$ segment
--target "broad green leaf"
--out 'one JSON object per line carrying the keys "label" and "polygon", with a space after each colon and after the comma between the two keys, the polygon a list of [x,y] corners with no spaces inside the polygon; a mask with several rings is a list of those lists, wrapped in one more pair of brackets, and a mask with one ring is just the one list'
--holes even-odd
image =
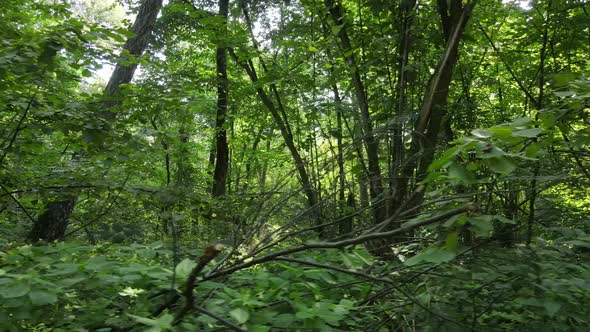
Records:
{"label": "broad green leaf", "polygon": [[196,265],[197,264],[194,260],[187,258],[186,258],[180,262],[176,267],[176,273],[177,277],[181,280],[183,280],[187,279],[190,274],[192,270]]}
{"label": "broad green leaf", "polygon": [[516,221],[512,220],[500,215],[494,215],[493,218],[501,223],[508,224],[516,224]]}
{"label": "broad green leaf", "polygon": [[560,87],[565,86],[575,79],[576,77],[577,76],[573,73],[569,72],[564,72],[553,75],[552,80],[551,79],[552,83],[555,87]]}
{"label": "broad green leaf", "polygon": [[531,122],[533,120],[529,117],[522,117],[515,119],[508,123],[506,123],[507,126],[518,127],[524,126]]}
{"label": "broad green leaf", "polygon": [[411,266],[426,262],[438,264],[451,261],[456,255],[456,254],[449,251],[445,248],[442,248],[437,246],[433,246],[428,248],[412,257],[404,262],[405,265]]}
{"label": "broad green leaf", "polygon": [[543,130],[542,128],[528,128],[530,129],[517,130],[512,132],[512,135],[518,137],[536,138]]}
{"label": "broad green leaf", "polygon": [[22,282],[17,282],[13,284],[8,284],[3,286],[0,289],[0,296],[4,297],[5,298],[15,298],[23,296],[29,293],[30,291],[30,285]]}
{"label": "broad green leaf", "polygon": [[250,316],[248,311],[242,308],[238,308],[231,310],[229,313],[232,318],[233,318],[240,324],[247,322]]}
{"label": "broad green leaf", "polygon": [[271,331],[271,327],[260,325],[251,325],[253,326],[248,326],[248,331],[251,332],[267,332]]}
{"label": "broad green leaf", "polygon": [[331,31],[333,35],[338,35],[343,27],[345,26],[342,25],[335,25],[331,27]]}
{"label": "broad green leaf", "polygon": [[56,303],[58,299],[56,294],[45,290],[41,290],[35,289],[28,294],[30,299],[34,306],[35,305],[44,305]]}
{"label": "broad green leaf", "polygon": [[275,317],[275,325],[278,327],[288,327],[292,325],[295,318],[293,314],[286,313],[284,314],[279,314],[279,315]]}
{"label": "broad green leaf", "polygon": [[554,92],[554,94],[559,97],[570,97],[576,95],[576,92],[572,91],[558,91]]}
{"label": "broad green leaf", "polygon": [[512,127],[502,126],[495,126],[487,129],[492,132],[494,136],[502,140],[510,140],[511,137],[512,139],[512,132],[513,128]]}
{"label": "broad green leaf", "polygon": [[525,149],[525,155],[530,158],[536,158],[538,155],[539,149],[539,145],[535,143],[531,143],[533,144],[529,144]]}
{"label": "broad green leaf", "polygon": [[491,131],[484,129],[476,129],[471,131],[471,133],[475,136],[479,138],[487,138],[492,137],[493,133]]}
{"label": "broad green leaf", "polygon": [[449,234],[448,233],[445,243],[445,248],[449,250],[451,252],[455,252],[458,244],[458,232],[453,232]]}
{"label": "broad green leaf", "polygon": [[513,172],[516,168],[516,165],[514,164],[506,158],[504,157],[495,157],[493,158],[487,159],[487,164],[492,171],[496,173],[505,174],[509,174]]}
{"label": "broad green leaf", "polygon": [[161,317],[157,319],[152,319],[144,317],[133,315],[128,313],[127,316],[131,317],[137,322],[151,327],[148,331],[164,331],[172,329],[172,324],[174,317],[170,314],[166,314]]}
{"label": "broad green leaf", "polygon": [[476,233],[480,237],[486,238],[490,236],[494,228],[492,220],[494,216],[487,215],[478,216],[470,217],[469,220],[470,229]]}
{"label": "broad green leaf", "polygon": [[476,181],[476,178],[474,174],[469,171],[462,165],[458,163],[454,162],[449,165],[448,170],[448,175],[450,179],[456,179],[466,184],[471,184]]}
{"label": "broad green leaf", "polygon": [[548,316],[553,317],[558,313],[562,306],[562,304],[561,303],[549,300],[546,300],[543,304],[543,306],[548,315]]}
{"label": "broad green leaf", "polygon": [[578,240],[572,240],[563,242],[574,246],[590,249],[590,242],[586,241]]}

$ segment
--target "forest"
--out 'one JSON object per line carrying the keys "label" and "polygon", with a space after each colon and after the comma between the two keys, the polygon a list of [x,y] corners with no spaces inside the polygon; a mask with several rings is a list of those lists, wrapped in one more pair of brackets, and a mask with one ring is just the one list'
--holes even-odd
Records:
{"label": "forest", "polygon": [[581,0],[3,0],[0,13],[0,331],[252,331],[590,331],[590,3]]}

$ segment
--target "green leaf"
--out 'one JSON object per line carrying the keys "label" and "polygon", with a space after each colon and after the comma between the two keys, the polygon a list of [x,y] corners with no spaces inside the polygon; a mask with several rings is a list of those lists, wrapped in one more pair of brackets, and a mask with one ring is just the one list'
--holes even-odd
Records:
{"label": "green leaf", "polygon": [[518,137],[536,138],[543,130],[542,128],[528,128],[530,129],[517,130],[512,132],[512,135]]}
{"label": "green leaf", "polygon": [[28,294],[31,301],[33,305],[40,305],[38,306],[56,303],[58,299],[56,294],[45,290],[40,290],[36,289],[38,290],[33,290]]}
{"label": "green leaf", "polygon": [[331,31],[333,35],[337,35],[341,32],[339,31],[345,26],[343,25],[335,25],[331,27]]}
{"label": "green leaf", "polygon": [[553,75],[552,80],[552,84],[556,87],[560,87],[564,86],[568,84],[576,78],[576,74],[569,72],[564,72]]}
{"label": "green leaf", "polygon": [[288,327],[294,323],[292,322],[296,319],[295,318],[293,314],[286,313],[284,314],[279,314],[279,315],[275,317],[275,325],[278,327],[284,327],[282,328]]}
{"label": "green leaf", "polygon": [[438,264],[451,261],[456,255],[455,253],[449,251],[445,248],[442,248],[437,246],[433,246],[428,248],[414,256],[404,262],[405,265],[411,266],[426,262]]}
{"label": "green leaf", "polygon": [[476,178],[474,174],[466,169],[463,165],[462,165],[458,163],[454,162],[449,165],[448,170],[448,175],[450,179],[456,179],[466,184],[471,184],[475,182]]}
{"label": "green leaf", "polygon": [[229,312],[230,316],[236,320],[239,324],[242,324],[248,321],[249,317],[250,317],[249,312],[242,308],[238,308],[234,309]]}
{"label": "green leaf", "polygon": [[177,277],[181,280],[187,279],[192,270],[196,265],[195,261],[188,258],[187,258],[183,260],[176,266],[176,271]]}
{"label": "green leaf", "polygon": [[512,220],[500,215],[494,215],[493,218],[501,223],[508,224],[516,224],[516,221]]}
{"label": "green leaf", "polygon": [[562,304],[554,301],[546,300],[545,302],[544,300],[543,306],[549,317],[554,317],[561,308]]}
{"label": "green leaf", "polygon": [[249,332],[267,332],[271,330],[271,327],[260,325],[251,325],[253,326],[249,326],[248,329]]}
{"label": "green leaf", "polygon": [[478,236],[481,237],[486,238],[490,236],[493,230],[493,221],[492,223],[493,216],[487,215],[478,216],[470,217],[469,220],[470,229]]}
{"label": "green leaf", "polygon": [[538,144],[533,143],[533,144],[528,145],[525,149],[525,155],[530,158],[536,158],[538,154],[539,148]]}
{"label": "green leaf", "polygon": [[513,128],[512,127],[502,126],[495,126],[487,129],[492,132],[494,136],[502,140],[509,140],[512,136],[512,132]]}
{"label": "green leaf", "polygon": [[174,318],[171,314],[166,314],[161,317],[157,319],[152,319],[135,315],[129,314],[126,315],[132,318],[137,322],[152,327],[148,330],[153,332],[159,331],[172,330],[172,323]]}
{"label": "green leaf", "polygon": [[516,168],[516,165],[515,165],[510,161],[506,158],[502,157],[493,157],[495,158],[491,158],[487,159],[487,164],[492,171],[496,173],[505,174],[509,174],[513,172]]}
{"label": "green leaf", "polygon": [[484,129],[476,129],[471,131],[471,133],[475,136],[479,138],[487,138],[492,137],[493,133],[491,131]]}
{"label": "green leaf", "polygon": [[569,241],[565,241],[564,243],[579,247],[581,247],[585,248],[590,249],[590,242],[579,240],[571,240]]}
{"label": "green leaf", "polygon": [[458,232],[453,232],[449,234],[448,233],[445,243],[445,248],[449,250],[451,252],[455,252],[458,244]]}
{"label": "green leaf", "polygon": [[3,286],[0,290],[0,296],[4,297],[5,298],[15,298],[23,296],[29,293],[30,291],[30,285],[25,283],[19,282],[18,282],[11,285],[10,284]]}

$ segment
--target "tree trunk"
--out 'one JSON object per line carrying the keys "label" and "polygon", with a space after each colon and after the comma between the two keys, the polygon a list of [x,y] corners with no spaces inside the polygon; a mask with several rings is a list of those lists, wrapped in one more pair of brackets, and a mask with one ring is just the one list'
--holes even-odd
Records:
{"label": "tree trunk", "polygon": [[[212,194],[213,197],[219,197],[225,195],[226,185],[226,178],[228,173],[229,151],[227,137],[227,131],[225,128],[228,103],[228,89],[227,66],[227,48],[220,43],[217,49],[216,59],[217,67],[217,93],[218,97],[217,104],[216,127],[215,129],[216,135],[216,153]],[[224,22],[222,26],[220,36],[225,36],[228,14],[228,0],[219,0],[219,16],[223,18]]]}
{"label": "tree trunk", "polygon": [[[416,123],[412,140],[412,147],[408,156],[413,159],[407,161],[401,175],[396,181],[395,196],[393,200],[394,206],[399,207],[411,208],[420,204],[423,199],[423,190],[407,198],[410,185],[409,181],[415,172],[415,185],[425,178],[428,167],[433,160],[442,119],[446,112],[449,90],[452,78],[453,69],[458,59],[458,46],[468,20],[476,1],[469,2],[464,7],[461,0],[450,0],[450,9],[447,5],[447,0],[438,0],[438,8],[441,18],[443,32],[447,46],[436,71],[431,79],[429,88],[424,98],[419,117]],[[406,199],[412,200],[408,203]]]}
{"label": "tree trunk", "polygon": [[407,108],[406,93],[406,88],[408,72],[406,69],[408,62],[410,49],[411,29],[413,20],[416,1],[414,0],[402,2],[406,5],[400,6],[400,18],[401,24],[400,33],[401,35],[398,54],[398,76],[396,84],[397,106],[393,121],[393,133],[391,150],[393,155],[392,169],[390,171],[392,197],[389,200],[389,213],[394,214],[399,203],[394,201],[397,192],[395,184],[401,176],[402,162],[404,158],[403,125],[403,118]]}
{"label": "tree trunk", "polygon": [[[310,208],[316,219],[314,211],[317,206],[317,196],[314,190],[303,160],[294,142],[293,136],[286,118],[284,119],[281,113],[286,115],[281,103],[276,89],[273,89],[279,106],[277,108],[265,90],[261,87],[257,87],[256,90],[258,96],[271,114],[284,139],[285,143],[291,154],[302,185],[303,191],[306,196]],[[235,53],[230,48],[229,52],[234,61],[244,68],[253,83],[258,83],[258,77],[251,61],[240,60]],[[322,233],[321,228],[318,233]]]}
{"label": "tree trunk", "polygon": [[344,53],[345,62],[348,64],[356,98],[359,105],[361,124],[367,154],[368,164],[368,175],[371,200],[374,213],[374,222],[378,223],[384,220],[386,216],[384,200],[380,166],[379,166],[378,141],[374,136],[372,124],[369,111],[369,105],[364,86],[353,53],[353,49],[345,27],[344,16],[344,11],[341,5],[331,0],[326,0],[325,5],[333,20],[335,25],[340,27],[338,34]]}
{"label": "tree trunk", "polygon": [[[50,199],[46,205],[43,213],[39,216],[30,233],[29,238],[33,243],[40,240],[51,241],[59,240],[63,239],[68,224],[68,220],[75,206],[77,199],[77,195],[69,195],[64,198]],[[144,0],[140,7],[135,21],[131,29],[134,35],[134,37],[128,39],[124,45],[123,50],[128,52],[133,56],[138,56],[142,54],[148,43],[156,19],[162,5],[162,0]],[[117,114],[108,110],[121,102],[115,98],[119,95],[121,85],[130,83],[135,71],[137,67],[136,63],[129,64],[127,59],[121,59],[117,64],[110,78],[105,91],[105,96],[107,100],[103,103],[104,106],[100,116],[107,120],[107,124],[114,121]],[[73,159],[78,159],[82,157],[82,152],[77,152]],[[84,138],[87,141],[92,133],[85,133]]]}

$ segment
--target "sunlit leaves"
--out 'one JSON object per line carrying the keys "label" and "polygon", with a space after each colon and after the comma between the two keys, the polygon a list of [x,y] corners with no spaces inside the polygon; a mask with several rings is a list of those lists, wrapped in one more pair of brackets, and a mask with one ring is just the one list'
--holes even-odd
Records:
{"label": "sunlit leaves", "polygon": [[248,321],[248,320],[250,316],[248,311],[242,308],[238,308],[234,309],[229,312],[230,316],[236,320],[239,324],[243,324]]}

